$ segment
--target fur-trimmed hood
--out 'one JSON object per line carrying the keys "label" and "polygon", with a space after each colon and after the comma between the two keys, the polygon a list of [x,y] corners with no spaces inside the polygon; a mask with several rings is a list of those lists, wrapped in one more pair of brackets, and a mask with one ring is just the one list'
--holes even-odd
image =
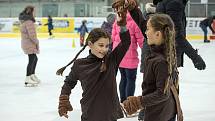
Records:
{"label": "fur-trimmed hood", "polygon": [[33,15],[30,15],[22,12],[22,13],[19,14],[19,20],[22,22],[29,20],[33,20],[31,21],[35,22],[35,17],[34,19]]}

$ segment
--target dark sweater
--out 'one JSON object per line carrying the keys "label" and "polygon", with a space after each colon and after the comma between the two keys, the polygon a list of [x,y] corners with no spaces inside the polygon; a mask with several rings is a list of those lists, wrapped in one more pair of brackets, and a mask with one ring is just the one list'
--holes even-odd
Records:
{"label": "dark sweater", "polygon": [[80,59],[77,59],[74,63],[71,69],[70,75],[66,77],[65,82],[62,88],[61,95],[70,95],[71,91],[75,86],[77,84],[77,80],[81,81],[82,90],[83,88],[82,98],[80,102],[81,104],[82,112],[81,121],[112,121],[123,117],[123,114],[120,108],[120,105],[117,93],[116,75],[115,74],[116,69],[127,51],[130,45],[130,35],[128,31],[127,32],[121,33],[120,36],[121,40],[122,40],[118,47],[111,53],[105,56],[105,62],[107,66],[107,70],[103,72],[100,72],[100,68],[102,63],[102,59],[97,58],[96,56],[90,53],[88,57]]}

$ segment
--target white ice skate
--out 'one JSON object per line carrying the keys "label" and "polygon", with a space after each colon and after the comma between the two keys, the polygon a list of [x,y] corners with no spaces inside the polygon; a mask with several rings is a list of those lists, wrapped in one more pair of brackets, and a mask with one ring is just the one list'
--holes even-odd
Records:
{"label": "white ice skate", "polygon": [[48,39],[52,39],[56,36],[52,35],[51,36],[50,35]]}
{"label": "white ice skate", "polygon": [[37,82],[38,85],[41,81],[42,80],[38,79],[38,78],[35,74],[31,74],[33,75],[30,75],[31,79],[35,82]]}
{"label": "white ice skate", "polygon": [[26,76],[25,82],[25,86],[28,87],[33,87],[38,85],[38,82],[37,82],[32,79],[31,80],[31,76]]}

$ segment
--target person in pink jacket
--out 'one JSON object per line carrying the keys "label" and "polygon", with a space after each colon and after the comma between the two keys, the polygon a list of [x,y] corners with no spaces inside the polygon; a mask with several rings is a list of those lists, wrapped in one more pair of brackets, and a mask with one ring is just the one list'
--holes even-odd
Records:
{"label": "person in pink jacket", "polygon": [[[122,60],[119,66],[119,68],[121,75],[121,80],[119,86],[120,96],[121,102],[122,102],[127,99],[128,96],[133,96],[135,91],[135,86],[138,63],[139,63],[137,48],[139,44],[139,47],[142,48],[143,44],[144,38],[141,32],[141,31],[131,17],[128,11],[126,20],[127,24],[126,26],[129,30],[131,39],[131,43],[129,48],[126,54]],[[116,20],[113,25],[112,34],[113,50],[117,47],[121,40],[120,39],[120,27],[116,24]]]}
{"label": "person in pink jacket", "polygon": [[21,25],[20,29],[21,33],[21,46],[24,52],[24,53],[28,55],[29,61],[27,67],[27,72],[26,74],[25,85],[28,86],[36,85],[41,82],[40,81],[35,74],[35,70],[38,59],[36,54],[39,54],[39,41],[37,38],[36,30],[35,25],[34,26],[35,20],[34,16],[35,8],[32,6],[28,6],[19,14],[19,18]]}

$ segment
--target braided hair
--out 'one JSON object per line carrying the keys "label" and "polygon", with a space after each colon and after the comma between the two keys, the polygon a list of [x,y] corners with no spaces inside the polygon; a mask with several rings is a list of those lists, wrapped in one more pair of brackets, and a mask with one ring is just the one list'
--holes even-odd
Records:
{"label": "braided hair", "polygon": [[[65,66],[57,70],[56,74],[58,75],[62,75],[64,70],[75,61],[80,54],[87,46],[89,41],[92,43],[94,43],[100,39],[101,38],[108,38],[110,41],[110,35],[105,31],[100,28],[96,28],[92,30],[89,34],[84,45],[81,50],[77,53],[74,59]],[[106,70],[105,57],[104,57],[102,61],[102,64],[100,70],[102,72]]]}
{"label": "braided hair", "polygon": [[162,34],[164,42],[163,40],[163,42],[165,46],[165,54],[166,60],[168,64],[168,77],[165,83],[164,93],[166,93],[166,92],[170,85],[168,84],[174,83],[177,89],[178,87],[178,75],[176,53],[175,36],[174,24],[172,20],[168,15],[164,14],[152,14],[154,15],[150,16],[150,20],[151,24],[155,31],[160,31]]}

